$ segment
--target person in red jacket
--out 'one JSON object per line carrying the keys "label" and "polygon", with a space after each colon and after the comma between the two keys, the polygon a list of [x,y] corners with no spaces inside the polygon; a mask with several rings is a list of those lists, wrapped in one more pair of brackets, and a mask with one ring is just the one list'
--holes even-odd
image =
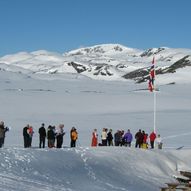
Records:
{"label": "person in red jacket", "polygon": [[143,141],[142,148],[147,149],[148,149],[148,134],[143,131],[144,133],[143,132],[144,137],[143,135]]}
{"label": "person in red jacket", "polygon": [[92,141],[91,145],[92,147],[96,147],[98,143],[98,140],[97,129],[94,129],[93,133],[92,134]]}
{"label": "person in red jacket", "polygon": [[154,142],[156,138],[156,135],[154,131],[150,134],[150,137],[149,135],[150,141],[151,149],[154,149]]}

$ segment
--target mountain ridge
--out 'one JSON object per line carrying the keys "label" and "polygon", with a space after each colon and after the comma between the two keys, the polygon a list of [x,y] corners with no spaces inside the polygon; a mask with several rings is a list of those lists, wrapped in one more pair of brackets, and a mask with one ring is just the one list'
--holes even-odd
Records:
{"label": "mountain ridge", "polygon": [[[20,52],[15,54],[9,55],[4,56],[0,58],[0,68],[6,70],[7,65],[10,71],[12,67],[16,67],[21,69],[21,73],[24,71],[28,71],[29,73],[58,74],[70,73],[73,74],[81,74],[90,78],[98,80],[124,80],[129,79],[139,83],[144,82],[148,79],[149,70],[153,57],[155,57],[156,63],[156,74],[158,75],[174,73],[178,70],[185,70],[185,67],[191,66],[191,49],[185,49],[179,48],[175,49],[166,47],[152,48],[146,50],[142,50],[131,48],[118,44],[102,44],[89,47],[81,48],[60,54],[55,52],[50,52],[45,50],[41,50],[30,52]],[[180,64],[175,64],[178,62]]]}

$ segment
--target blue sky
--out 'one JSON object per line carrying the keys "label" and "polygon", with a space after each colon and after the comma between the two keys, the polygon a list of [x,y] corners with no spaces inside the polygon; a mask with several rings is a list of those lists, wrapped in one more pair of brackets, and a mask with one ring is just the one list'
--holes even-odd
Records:
{"label": "blue sky", "polygon": [[165,46],[170,47],[191,48],[191,26],[190,22],[191,16],[191,0],[101,0],[0,0],[0,56],[15,53],[21,51],[33,51],[43,49],[60,53],[81,47],[105,43],[118,43],[130,47],[142,49]]}

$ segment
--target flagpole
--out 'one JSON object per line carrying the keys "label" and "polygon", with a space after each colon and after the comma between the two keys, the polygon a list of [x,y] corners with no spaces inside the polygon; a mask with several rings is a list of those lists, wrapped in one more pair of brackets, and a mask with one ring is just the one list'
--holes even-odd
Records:
{"label": "flagpole", "polygon": [[[156,134],[156,89],[154,89],[154,131]],[[156,84],[155,82],[155,86],[156,88]]]}
{"label": "flagpole", "polygon": [[155,57],[153,57],[152,64],[152,65],[149,72],[149,85],[148,83],[149,87],[149,89],[152,93],[153,91],[154,97],[154,102],[153,106],[154,104],[153,113],[154,114],[153,119],[154,119],[153,122],[154,123],[153,126],[154,129],[153,129],[156,134],[156,86],[155,75],[156,77],[155,73],[156,75],[155,70]]}
{"label": "flagpole", "polygon": [[153,58],[154,72],[154,93],[153,91],[154,95],[154,133],[156,133],[156,77],[155,64],[155,57]]}

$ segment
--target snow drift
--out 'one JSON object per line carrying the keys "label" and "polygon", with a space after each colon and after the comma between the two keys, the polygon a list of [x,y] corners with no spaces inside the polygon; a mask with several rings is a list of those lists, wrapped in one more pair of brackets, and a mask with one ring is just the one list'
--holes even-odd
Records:
{"label": "snow drift", "polygon": [[91,190],[96,191],[121,191],[136,191],[134,190],[149,191],[160,190],[160,187],[165,185],[163,183],[175,181],[172,176],[178,174],[177,170],[184,169],[191,169],[190,159],[191,155],[191,150],[173,151],[167,150],[163,151],[153,150],[146,150],[121,147],[115,148],[114,147],[84,148],[80,147],[80,148],[71,149],[67,148],[60,149],[37,149],[7,148],[1,149],[0,153],[1,167],[0,177],[1,179],[0,184],[1,190],[17,190],[21,191],[30,190],[37,190],[41,191],[46,190],[79,191],[80,190],[87,191]]}

